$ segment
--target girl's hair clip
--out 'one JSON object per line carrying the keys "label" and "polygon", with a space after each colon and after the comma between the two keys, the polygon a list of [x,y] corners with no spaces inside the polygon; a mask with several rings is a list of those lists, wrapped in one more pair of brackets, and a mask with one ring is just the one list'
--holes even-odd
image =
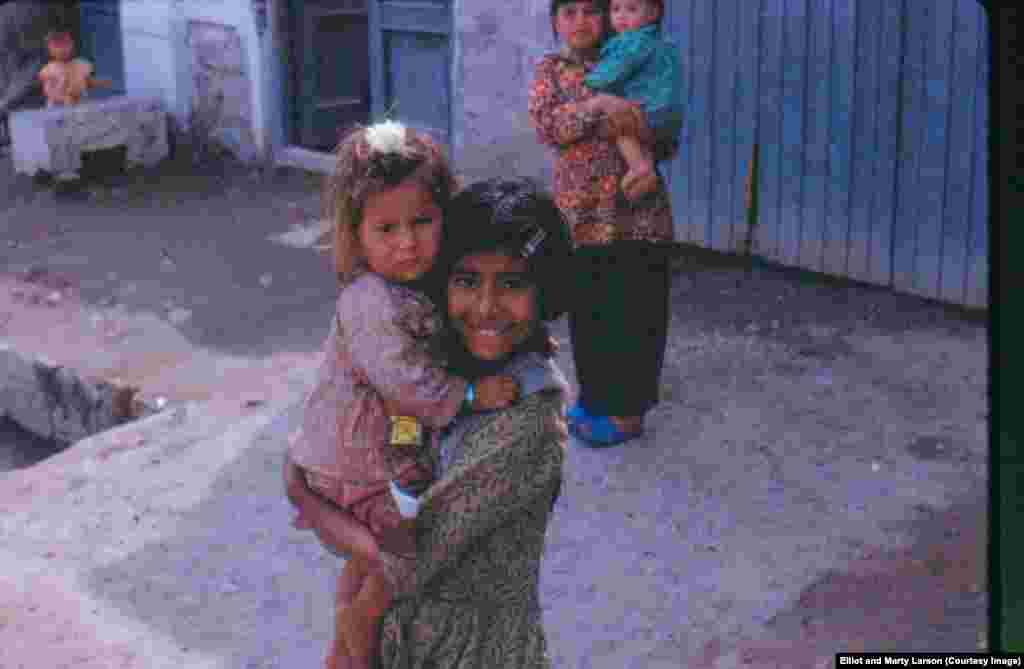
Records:
{"label": "girl's hair clip", "polygon": [[521,250],[521,256],[527,259],[531,257],[547,236],[547,232],[537,224],[533,224],[528,230],[530,235]]}
{"label": "girl's hair clip", "polygon": [[399,122],[388,120],[369,126],[365,132],[365,139],[373,154],[380,156],[396,155],[404,155],[407,151],[407,130],[405,125]]}

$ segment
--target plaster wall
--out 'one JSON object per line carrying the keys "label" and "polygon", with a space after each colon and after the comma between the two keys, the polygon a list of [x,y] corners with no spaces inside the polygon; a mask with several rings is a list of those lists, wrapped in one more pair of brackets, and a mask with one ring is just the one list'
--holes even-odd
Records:
{"label": "plaster wall", "polygon": [[[214,131],[214,137],[244,161],[255,160],[265,147],[264,134],[258,130],[264,126],[266,115],[263,77],[251,75],[262,71],[262,57],[249,0],[121,0],[121,11],[127,93],[160,96],[165,101],[177,129],[189,129],[194,110],[219,109],[220,117],[206,122]],[[207,100],[197,99],[204,94],[224,98]]]}
{"label": "plaster wall", "polygon": [[8,106],[23,102],[31,87],[35,84],[38,73],[47,60],[44,43],[44,39],[48,26],[49,13],[47,7],[34,2],[19,1],[0,5],[0,113],[4,113]]}
{"label": "plaster wall", "polygon": [[550,152],[540,145],[527,117],[527,93],[537,61],[556,48],[550,26],[548,0],[456,0],[454,7],[455,55],[454,59],[456,94],[453,102],[454,154],[458,170],[471,179],[505,175],[530,176],[550,184]]}
{"label": "plaster wall", "polygon": [[[221,76],[212,87],[231,97],[228,140],[245,161],[262,155],[265,148],[277,151],[287,143],[284,114],[287,69],[279,52],[290,43],[286,30],[287,0],[268,0],[268,30],[262,38],[267,48],[261,50],[249,0],[121,0],[127,92],[158,96],[164,99],[178,127],[186,128],[195,105],[197,53],[206,49],[188,42],[201,32],[210,40],[237,46],[236,55],[224,54],[238,66],[219,70],[235,77]],[[514,174],[550,180],[550,154],[538,142],[526,115],[527,90],[537,61],[556,46],[552,37],[546,0],[453,0],[452,117],[452,155],[458,170],[471,179]],[[221,38],[213,37],[215,24],[220,26]],[[196,31],[196,24],[210,24],[205,31]]]}
{"label": "plaster wall", "polygon": [[182,91],[178,79],[178,55],[174,49],[177,45],[178,19],[175,2],[171,0],[122,0],[120,10],[124,60],[126,93],[159,97],[165,101],[169,111],[175,114],[179,113],[182,100]]}

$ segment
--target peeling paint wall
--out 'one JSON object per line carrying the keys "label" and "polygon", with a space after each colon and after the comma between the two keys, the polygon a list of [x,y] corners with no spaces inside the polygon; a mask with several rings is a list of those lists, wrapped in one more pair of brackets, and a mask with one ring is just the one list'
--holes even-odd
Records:
{"label": "peeling paint wall", "polygon": [[208,22],[192,20],[187,23],[187,45],[191,55],[192,88],[191,93],[192,103],[189,124],[194,144],[205,155],[205,149],[215,146],[226,149],[246,163],[258,156],[252,118],[252,91],[241,37],[234,27]]}
{"label": "peeling paint wall", "polygon": [[[129,92],[160,94],[185,127],[193,114],[202,119],[200,124],[214,141],[246,160],[258,157],[264,130],[277,146],[285,143],[287,71],[279,51],[290,47],[288,0],[269,0],[270,27],[262,50],[252,25],[251,6],[249,0],[120,0],[125,18],[125,55]],[[472,179],[503,174],[534,176],[547,182],[550,178],[550,152],[538,142],[526,116],[527,89],[539,58],[556,48],[551,32],[547,0],[451,0],[453,19],[453,154],[458,170]],[[152,54],[144,69],[141,63],[143,53]]]}
{"label": "peeling paint wall", "polygon": [[119,2],[125,65],[125,88],[129,94],[158,97],[166,102],[174,138],[195,152],[195,157],[200,160],[221,149],[246,163],[259,157],[262,145],[258,130],[263,119],[260,67],[262,60],[249,0],[110,0]]}
{"label": "peeling paint wall", "polygon": [[39,71],[46,61],[45,36],[48,29],[51,10],[46,4],[21,0],[0,5],[0,114],[8,103],[23,99],[29,87],[33,86]]}
{"label": "peeling paint wall", "polygon": [[472,179],[512,174],[540,178],[547,184],[550,180],[550,152],[540,145],[527,117],[527,93],[536,64],[543,56],[556,48],[551,32],[547,0],[473,0],[456,3],[454,21],[458,52],[456,60],[457,106],[453,111],[456,139],[455,154],[459,171]]}

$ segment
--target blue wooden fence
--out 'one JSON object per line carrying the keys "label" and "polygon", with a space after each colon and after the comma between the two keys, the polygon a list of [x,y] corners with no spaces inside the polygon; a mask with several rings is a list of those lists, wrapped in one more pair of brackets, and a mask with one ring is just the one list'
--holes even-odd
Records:
{"label": "blue wooden fence", "polygon": [[680,48],[685,80],[686,120],[680,156],[667,168],[679,239],[726,252],[739,252],[745,234],[744,185],[754,142],[760,143],[759,217],[754,252],[770,261],[848,277],[955,304],[988,307],[988,33],[984,9],[974,0],[680,0],[667,3],[666,32]]}

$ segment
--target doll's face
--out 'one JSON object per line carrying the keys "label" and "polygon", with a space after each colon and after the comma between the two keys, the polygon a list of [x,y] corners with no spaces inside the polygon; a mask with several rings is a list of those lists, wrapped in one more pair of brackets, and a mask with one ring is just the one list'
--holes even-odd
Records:
{"label": "doll's face", "polygon": [[47,41],[48,52],[53,60],[64,62],[71,60],[74,48],[73,43],[69,36],[65,35],[51,38]]}

